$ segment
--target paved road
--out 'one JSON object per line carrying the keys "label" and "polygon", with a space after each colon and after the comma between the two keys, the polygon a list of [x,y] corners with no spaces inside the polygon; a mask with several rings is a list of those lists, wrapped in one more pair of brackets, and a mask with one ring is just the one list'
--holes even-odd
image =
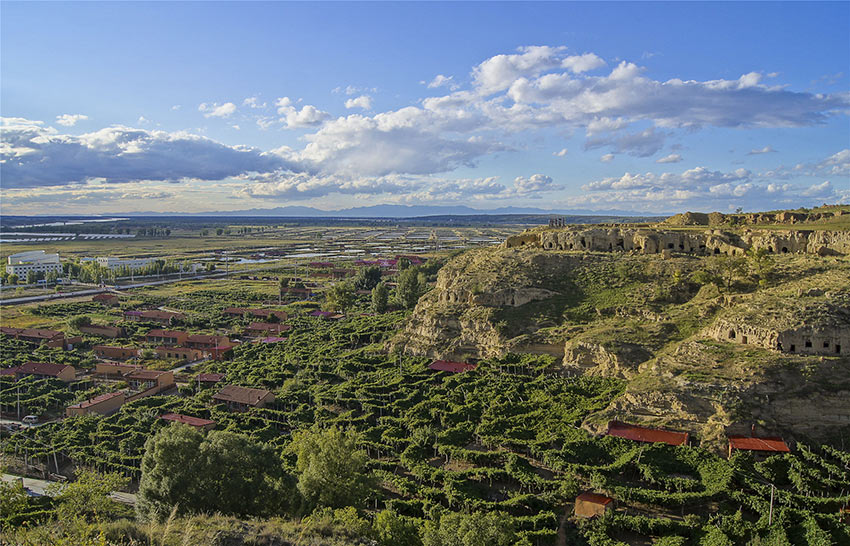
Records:
{"label": "paved road", "polygon": [[184,276],[181,278],[175,278],[124,285],[109,285],[103,288],[98,288],[65,293],[56,293],[37,296],[32,296],[6,299],[0,300],[0,306],[22,304],[55,299],[77,297],[97,294],[107,292],[138,288],[148,286],[154,286],[185,281],[220,278],[235,275],[240,275],[268,270],[276,265],[260,268],[239,270],[230,272],[219,272],[201,275],[189,276]]}
{"label": "paved road", "polygon": [[[46,495],[48,486],[53,483],[59,483],[51,481],[35,479],[7,474],[2,474],[2,481],[12,481],[23,480],[24,487],[37,494],[42,495]],[[121,492],[111,492],[110,497],[115,500],[126,504],[135,505],[136,501],[136,494]]]}

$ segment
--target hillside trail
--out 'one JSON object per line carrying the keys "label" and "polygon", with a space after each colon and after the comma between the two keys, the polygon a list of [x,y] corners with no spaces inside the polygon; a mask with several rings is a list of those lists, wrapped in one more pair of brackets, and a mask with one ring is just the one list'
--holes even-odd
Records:
{"label": "hillside trail", "polygon": [[560,519],[559,525],[557,533],[557,546],[567,546],[567,541],[565,527],[569,512],[565,506],[561,519]]}

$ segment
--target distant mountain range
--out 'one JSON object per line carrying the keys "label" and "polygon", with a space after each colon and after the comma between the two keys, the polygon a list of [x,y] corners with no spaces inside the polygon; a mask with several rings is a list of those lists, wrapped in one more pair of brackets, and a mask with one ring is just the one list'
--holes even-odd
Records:
{"label": "distant mountain range", "polygon": [[294,217],[317,218],[325,217],[342,218],[411,218],[433,216],[498,215],[575,215],[636,217],[659,216],[669,216],[674,213],[650,214],[632,211],[612,210],[547,210],[535,208],[508,207],[486,210],[475,209],[464,205],[450,206],[404,205],[385,204],[328,211],[306,206],[289,206],[264,209],[260,208],[232,211],[219,211],[198,213],[120,212],[111,214],[118,216],[161,216],[252,217]]}

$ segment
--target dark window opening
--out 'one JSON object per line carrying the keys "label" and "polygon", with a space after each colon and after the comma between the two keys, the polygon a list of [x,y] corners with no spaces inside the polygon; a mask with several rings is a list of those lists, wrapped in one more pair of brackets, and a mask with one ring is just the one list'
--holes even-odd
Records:
{"label": "dark window opening", "polygon": [[683,243],[680,243],[679,245],[679,249],[682,250],[684,250],[685,247]]}
{"label": "dark window opening", "polygon": [[810,340],[805,340],[804,345],[807,348],[811,348],[812,346],[812,341]]}
{"label": "dark window opening", "polygon": [[773,247],[771,246],[770,245],[767,249],[769,253],[773,253],[774,251]]}
{"label": "dark window opening", "polygon": [[836,354],[840,354],[841,352],[841,345],[837,344],[835,346],[835,352]]}
{"label": "dark window opening", "polygon": [[789,352],[795,352],[796,348],[795,344],[791,344],[790,347]]}
{"label": "dark window opening", "polygon": [[747,336],[742,336],[742,342],[743,344],[747,344],[748,343],[748,339]]}
{"label": "dark window opening", "polygon": [[728,334],[729,339],[735,339],[736,337],[736,333],[734,330],[730,330]]}
{"label": "dark window opening", "polygon": [[667,248],[670,249],[674,249],[674,243],[668,243]]}
{"label": "dark window opening", "polygon": [[716,255],[719,255],[720,254],[720,250],[719,248],[715,248],[713,253]]}
{"label": "dark window opening", "polygon": [[823,344],[823,348],[829,348],[830,344],[830,342],[828,341],[824,341]]}
{"label": "dark window opening", "polygon": [[784,253],[788,253],[788,248],[786,247],[782,247],[781,252]]}

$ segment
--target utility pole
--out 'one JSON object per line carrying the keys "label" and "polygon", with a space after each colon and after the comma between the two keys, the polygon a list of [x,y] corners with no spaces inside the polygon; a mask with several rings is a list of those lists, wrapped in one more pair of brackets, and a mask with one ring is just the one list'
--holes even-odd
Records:
{"label": "utility pole", "polygon": [[771,496],[770,500],[769,521],[769,525],[773,524],[772,523],[773,506],[774,502],[774,494],[775,488],[774,484],[771,484]]}

